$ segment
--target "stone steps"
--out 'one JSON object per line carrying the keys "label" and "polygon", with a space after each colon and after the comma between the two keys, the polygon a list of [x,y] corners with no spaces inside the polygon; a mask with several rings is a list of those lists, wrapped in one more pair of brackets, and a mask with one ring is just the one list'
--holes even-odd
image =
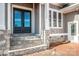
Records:
{"label": "stone steps", "polygon": [[9,49],[13,50],[18,49],[31,47],[36,46],[43,44],[42,39],[38,36],[31,36],[33,35],[29,36],[27,36],[23,35],[25,36],[21,35],[23,36],[19,35],[17,36],[12,36],[10,42],[10,44],[11,48]]}
{"label": "stone steps", "polygon": [[15,50],[13,51],[9,51],[9,55],[12,56],[28,56],[26,55],[31,54],[37,52],[42,51],[47,49],[47,46],[43,44],[41,45],[39,45],[34,47],[22,49]]}

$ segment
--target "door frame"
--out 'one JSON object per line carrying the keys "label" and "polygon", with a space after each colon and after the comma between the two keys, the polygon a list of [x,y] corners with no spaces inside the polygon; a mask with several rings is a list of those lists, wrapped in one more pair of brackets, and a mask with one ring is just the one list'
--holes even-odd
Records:
{"label": "door frame", "polygon": [[[14,12],[15,10],[17,10],[21,12],[21,31],[23,27],[26,28],[24,27],[24,23],[26,23],[24,22],[24,16],[23,15],[24,15],[24,12],[30,12],[30,32],[29,33],[31,33],[31,30],[32,28],[31,28],[32,26],[31,26],[31,11],[28,10],[24,10],[24,9],[13,8],[13,12]],[[14,28],[15,28],[15,25],[14,24],[15,24],[14,17],[16,15],[13,13],[13,33],[15,33],[15,31],[14,31],[15,29]],[[28,33],[28,32],[17,32],[17,33]],[[23,17],[22,16],[23,16]],[[17,27],[18,28],[18,27]]]}
{"label": "door frame", "polygon": [[13,9],[15,8],[20,9],[27,10],[31,11],[31,33],[34,33],[35,32],[34,28],[36,28],[32,25],[36,22],[33,21],[35,20],[34,17],[35,16],[34,13],[33,8],[30,8],[23,6],[16,5],[12,4],[12,16],[11,14],[12,19],[11,24],[12,22],[11,26],[12,24],[11,30],[12,32],[11,33],[13,34]]}
{"label": "door frame", "polygon": [[[68,40],[70,40],[71,42],[78,42],[78,21],[70,21],[70,22],[68,22]],[[69,27],[70,24],[73,24],[76,23],[76,35],[74,36],[71,35],[71,29],[70,29],[71,27]],[[74,39],[72,40],[70,37],[74,37]],[[74,40],[74,41],[73,41]]]}

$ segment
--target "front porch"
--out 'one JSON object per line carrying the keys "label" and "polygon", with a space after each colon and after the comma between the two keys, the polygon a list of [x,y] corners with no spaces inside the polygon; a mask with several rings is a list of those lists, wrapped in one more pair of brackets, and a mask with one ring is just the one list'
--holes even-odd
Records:
{"label": "front porch", "polygon": [[[40,49],[37,50],[37,48],[42,48],[40,50],[46,49],[46,47],[45,49],[46,45],[44,45],[44,41],[45,43],[43,34],[44,26],[44,17],[45,11],[44,13],[45,7],[45,5],[41,5],[40,3],[22,3],[24,4],[20,3],[11,3],[13,4],[8,4],[8,8],[9,6],[8,11],[9,9],[8,15],[9,13],[8,18],[8,30],[10,30],[10,35],[11,33],[10,38],[10,44],[9,48],[10,48],[8,52],[9,52],[10,55],[20,55],[19,51],[20,51],[23,53],[20,54],[24,53],[21,51],[23,51],[25,50],[29,52],[26,53],[30,52],[27,50],[28,49],[31,51],[33,51],[33,49],[36,49],[35,51],[37,51]],[[43,46],[44,47],[41,46],[42,44]]]}

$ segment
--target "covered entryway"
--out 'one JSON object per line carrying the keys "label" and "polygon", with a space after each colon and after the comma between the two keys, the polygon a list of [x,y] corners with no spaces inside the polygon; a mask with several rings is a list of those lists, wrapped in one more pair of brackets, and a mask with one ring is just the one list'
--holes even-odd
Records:
{"label": "covered entryway", "polygon": [[45,22],[44,24],[45,17],[44,19],[45,12],[43,12],[45,9],[45,5],[44,4],[36,3],[11,3],[13,4],[9,4],[8,7],[9,7],[8,10],[9,10],[8,13],[8,28],[11,32],[10,44],[10,48],[11,52],[10,50],[11,53],[15,51],[16,49],[18,52],[18,48],[20,51],[20,49],[24,49],[23,50],[27,48],[31,48],[32,46],[32,48],[37,47],[35,46],[42,47],[39,45],[44,45],[44,41],[43,38],[40,38],[45,36],[41,36],[44,28],[44,26]]}

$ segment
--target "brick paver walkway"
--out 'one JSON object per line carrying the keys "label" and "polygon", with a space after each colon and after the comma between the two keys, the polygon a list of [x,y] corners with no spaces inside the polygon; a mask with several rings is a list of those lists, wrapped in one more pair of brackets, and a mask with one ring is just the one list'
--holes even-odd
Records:
{"label": "brick paver walkway", "polygon": [[66,43],[68,44],[63,44],[53,47],[50,49],[43,51],[34,53],[29,55],[30,56],[57,56],[55,55],[62,56],[78,56],[79,54],[79,44],[75,43]]}

